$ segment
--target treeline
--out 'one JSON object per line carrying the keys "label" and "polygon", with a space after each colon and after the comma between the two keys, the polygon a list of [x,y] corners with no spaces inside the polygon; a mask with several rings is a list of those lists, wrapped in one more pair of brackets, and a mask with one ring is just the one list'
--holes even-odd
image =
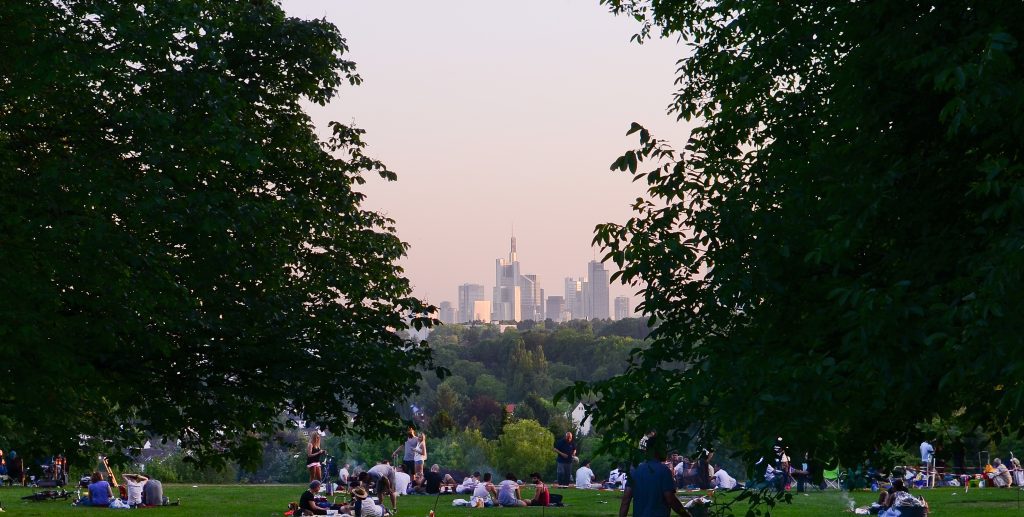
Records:
{"label": "treeline", "polygon": [[[440,463],[446,471],[463,472],[486,470],[538,471],[553,476],[553,461],[549,448],[555,437],[575,429],[569,415],[572,409],[570,402],[553,403],[553,394],[574,382],[601,380],[625,371],[631,350],[642,346],[649,330],[644,319],[628,319],[617,321],[525,322],[503,331],[497,326],[447,325],[434,329],[429,338],[436,364],[447,368],[453,373],[442,381],[428,372],[420,382],[418,395],[402,402],[401,415],[427,433],[431,463]],[[173,444],[157,444],[132,456],[133,467],[168,482],[243,483],[300,482],[308,478],[305,467],[305,450],[309,430],[282,430],[263,446],[261,466],[246,469],[233,462],[217,467],[196,468],[188,452]],[[380,439],[327,434],[323,447],[340,462],[364,469],[385,458],[404,440],[402,436]],[[595,470],[600,473],[614,467],[614,458],[593,457]],[[593,437],[580,437],[581,457],[589,457],[597,440]]]}
{"label": "treeline", "polygon": [[503,331],[496,325],[445,325],[434,330],[429,337],[436,364],[449,368],[451,375],[442,381],[433,375],[424,375],[419,392],[401,412],[404,417],[415,422],[433,436],[442,437],[454,431],[478,430],[488,439],[497,439],[503,426],[511,419],[536,421],[557,435],[570,429],[572,424],[566,414],[573,408],[567,402],[556,405],[552,402],[553,394],[577,381],[598,381],[625,371],[631,350],[642,347],[649,330],[644,319],[625,319],[620,321],[600,320],[586,321],[578,320],[565,323],[543,322],[524,322]]}

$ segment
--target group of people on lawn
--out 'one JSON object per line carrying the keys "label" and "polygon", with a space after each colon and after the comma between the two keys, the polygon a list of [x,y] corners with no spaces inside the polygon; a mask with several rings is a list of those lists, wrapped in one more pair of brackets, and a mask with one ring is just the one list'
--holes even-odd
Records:
{"label": "group of people on lawn", "polygon": [[[124,503],[127,507],[160,506],[166,503],[163,493],[162,483],[158,480],[149,478],[141,474],[122,474],[127,497]],[[118,498],[115,494],[112,486],[104,474],[95,470],[90,477],[90,482],[87,487],[87,493],[81,498],[74,505],[81,506],[108,507]]]}
{"label": "group of people on lawn", "polygon": [[[379,460],[373,467],[353,475],[346,463],[338,472],[339,487],[351,495],[351,500],[345,504],[330,504],[318,494],[323,487],[322,460],[326,453],[321,447],[321,439],[318,432],[312,433],[307,449],[307,466],[311,480],[308,488],[302,495],[296,509],[302,514],[324,515],[329,510],[336,510],[340,513],[356,513],[368,517],[375,517],[397,512],[397,496],[412,494],[437,494],[449,492],[471,495],[473,503],[482,506],[548,506],[550,495],[540,473],[532,473],[530,477],[535,489],[534,498],[524,501],[515,473],[505,474],[506,479],[495,485],[489,472],[482,475],[478,472],[458,483],[450,474],[441,475],[439,464],[433,464],[426,473],[423,468],[427,455],[425,438],[410,425],[405,443],[393,452],[393,459],[403,452],[403,462],[393,465],[390,459]],[[390,504],[390,509],[382,505],[386,497]],[[374,493],[379,499],[375,499],[369,495]]]}

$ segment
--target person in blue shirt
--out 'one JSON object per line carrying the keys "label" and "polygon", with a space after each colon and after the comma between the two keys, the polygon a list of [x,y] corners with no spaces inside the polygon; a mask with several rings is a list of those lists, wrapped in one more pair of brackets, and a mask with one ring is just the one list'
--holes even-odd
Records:
{"label": "person in blue shirt", "polygon": [[554,446],[554,450],[557,454],[556,459],[556,478],[557,484],[564,487],[569,485],[572,467],[577,451],[577,445],[571,432],[567,432],[564,438],[555,442]]}
{"label": "person in blue shirt", "polygon": [[77,504],[84,506],[97,506],[104,507],[108,506],[113,498],[113,492],[111,486],[100,472],[93,472],[91,476],[91,482],[88,486],[88,495],[79,500]]}
{"label": "person in blue shirt", "polygon": [[676,496],[672,473],[664,463],[666,450],[664,439],[657,435],[652,435],[646,441],[648,460],[638,465],[632,470],[622,497],[618,517],[627,517],[632,501],[634,517],[668,517],[672,511],[681,516],[691,517],[689,513]]}

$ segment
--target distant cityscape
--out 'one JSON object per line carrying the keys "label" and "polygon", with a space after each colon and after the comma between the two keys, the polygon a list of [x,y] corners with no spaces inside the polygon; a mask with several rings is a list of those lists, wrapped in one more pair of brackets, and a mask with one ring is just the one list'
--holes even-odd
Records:
{"label": "distant cityscape", "polygon": [[557,323],[579,319],[624,319],[632,316],[629,297],[619,296],[614,299],[614,313],[610,312],[609,275],[603,264],[595,260],[588,262],[586,278],[564,277],[562,294],[548,296],[537,275],[522,274],[516,247],[516,238],[512,235],[508,258],[497,258],[495,265],[495,280],[490,301],[485,296],[486,290],[483,284],[467,283],[458,286],[457,304],[443,300],[439,305],[439,318],[443,323],[498,322],[543,321],[549,318]]}

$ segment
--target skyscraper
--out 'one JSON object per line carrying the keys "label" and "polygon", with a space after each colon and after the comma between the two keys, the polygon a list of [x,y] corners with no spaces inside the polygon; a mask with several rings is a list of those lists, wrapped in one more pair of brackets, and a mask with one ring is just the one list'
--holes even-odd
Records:
{"label": "skyscraper", "polygon": [[630,301],[628,297],[624,296],[619,296],[614,299],[615,320],[620,320],[628,318],[632,316],[630,309]]}
{"label": "skyscraper", "polygon": [[[460,323],[475,321],[477,320],[476,316],[475,302],[481,301],[485,301],[485,289],[483,285],[466,283],[458,287],[458,312],[457,316]],[[487,315],[487,319],[490,320],[490,311],[488,308]]]}
{"label": "skyscraper", "polygon": [[549,296],[546,300],[546,318],[556,322],[561,322],[565,321],[564,316],[565,310],[564,297],[560,296]]}
{"label": "skyscraper", "polygon": [[564,281],[565,290],[564,291],[564,309],[568,314],[566,321],[573,319],[581,319],[585,317],[583,312],[582,279],[575,279],[567,276]]}
{"label": "skyscraper", "polygon": [[501,321],[520,321],[522,317],[522,299],[520,281],[520,267],[517,256],[516,247],[516,238],[512,236],[508,262],[503,259],[496,259],[496,271],[495,286],[493,290],[492,309],[492,320]]}
{"label": "skyscraper", "polygon": [[457,322],[456,310],[449,301],[442,301],[439,306],[439,314],[438,319],[445,324],[452,324]]}
{"label": "skyscraper", "polygon": [[608,273],[601,262],[595,260],[588,263],[588,277],[587,282],[588,292],[586,298],[590,305],[587,317],[590,319],[607,319],[610,317],[609,312],[609,286]]}
{"label": "skyscraper", "polygon": [[521,316],[523,320],[543,321],[542,297],[539,282],[536,275],[520,275],[521,302]]}

